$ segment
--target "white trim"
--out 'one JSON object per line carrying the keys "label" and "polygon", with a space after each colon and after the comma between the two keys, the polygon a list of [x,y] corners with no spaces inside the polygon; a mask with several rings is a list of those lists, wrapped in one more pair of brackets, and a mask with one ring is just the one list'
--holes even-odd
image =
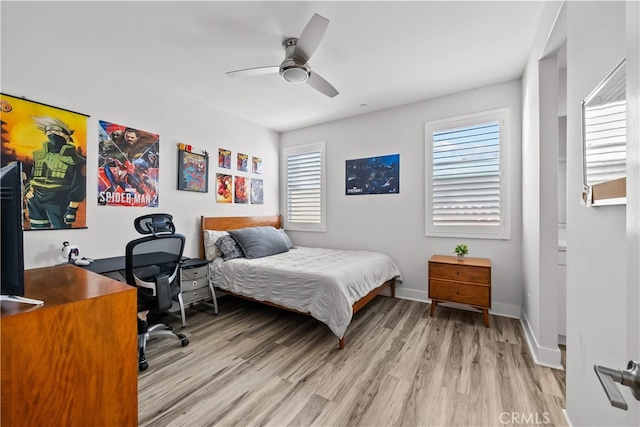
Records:
{"label": "white trim", "polygon": [[539,345],[531,328],[527,318],[526,313],[522,309],[520,320],[531,355],[536,364],[542,366],[560,370],[564,370],[561,364],[561,352],[559,348],[553,348],[543,347]]}

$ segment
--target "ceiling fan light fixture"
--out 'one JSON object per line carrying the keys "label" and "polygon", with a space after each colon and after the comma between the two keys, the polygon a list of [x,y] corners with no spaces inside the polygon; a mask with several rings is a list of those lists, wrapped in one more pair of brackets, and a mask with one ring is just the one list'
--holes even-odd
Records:
{"label": "ceiling fan light fixture", "polygon": [[287,82],[294,83],[302,83],[308,80],[310,74],[310,70],[308,67],[294,63],[281,66],[280,70],[280,74]]}

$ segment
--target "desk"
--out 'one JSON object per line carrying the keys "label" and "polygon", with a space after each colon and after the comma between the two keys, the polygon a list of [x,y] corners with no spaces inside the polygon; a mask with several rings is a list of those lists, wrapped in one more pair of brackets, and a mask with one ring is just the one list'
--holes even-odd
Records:
{"label": "desk", "polygon": [[[115,257],[96,259],[86,266],[80,266],[80,267],[98,274],[104,274],[124,271],[126,268],[126,256],[117,256]],[[150,265],[158,263],[162,263],[162,255],[166,254],[169,260],[173,261],[176,256],[164,253],[153,253],[149,254],[141,254],[135,256],[135,262],[136,266]],[[190,258],[182,256],[183,261]]]}
{"label": "desk", "polygon": [[40,426],[45,425],[68,426],[137,426],[138,422],[136,292],[135,288],[73,265],[59,266],[25,270],[25,296],[43,300],[45,305],[34,306],[6,301],[1,303],[1,424],[8,426]]}

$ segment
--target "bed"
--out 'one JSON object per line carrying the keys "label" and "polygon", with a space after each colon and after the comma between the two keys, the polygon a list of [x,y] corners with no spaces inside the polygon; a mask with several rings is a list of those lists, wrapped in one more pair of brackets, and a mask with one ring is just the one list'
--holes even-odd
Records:
{"label": "bed", "polygon": [[[229,294],[260,303],[311,316],[326,324],[339,339],[339,349],[345,349],[345,333],[353,315],[388,287],[394,298],[396,282],[402,282],[402,276],[396,264],[386,255],[375,252],[359,251],[349,251],[319,248],[293,247],[287,251],[273,255],[250,259],[238,258],[225,261],[214,256],[210,266],[212,283],[219,289]],[[211,258],[211,239],[213,234],[255,227],[273,227],[282,232],[280,215],[268,216],[228,217],[201,217],[201,238],[200,253],[202,258]],[[208,245],[205,250],[205,239]]]}

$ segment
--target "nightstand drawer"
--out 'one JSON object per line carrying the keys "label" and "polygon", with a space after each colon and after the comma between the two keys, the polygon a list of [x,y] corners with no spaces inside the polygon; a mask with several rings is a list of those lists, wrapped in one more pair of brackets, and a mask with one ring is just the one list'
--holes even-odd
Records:
{"label": "nightstand drawer", "polygon": [[183,281],[192,280],[208,276],[208,265],[209,264],[194,268],[182,269],[182,277]]}
{"label": "nightstand drawer", "polygon": [[445,264],[430,262],[429,265],[429,277],[432,278],[458,281],[459,282],[464,282],[486,284],[491,284],[491,269],[465,265]]}
{"label": "nightstand drawer", "polygon": [[191,291],[205,287],[208,287],[208,276],[201,277],[194,279],[187,279],[183,277],[181,284],[182,287],[181,290],[183,292]]}
{"label": "nightstand drawer", "polygon": [[434,299],[461,303],[481,307],[490,307],[490,287],[486,286],[439,280],[431,278],[429,284],[429,296]]}
{"label": "nightstand drawer", "polygon": [[185,304],[199,301],[207,299],[211,299],[211,295],[210,288],[207,286],[198,289],[187,291],[182,292],[182,299]]}

